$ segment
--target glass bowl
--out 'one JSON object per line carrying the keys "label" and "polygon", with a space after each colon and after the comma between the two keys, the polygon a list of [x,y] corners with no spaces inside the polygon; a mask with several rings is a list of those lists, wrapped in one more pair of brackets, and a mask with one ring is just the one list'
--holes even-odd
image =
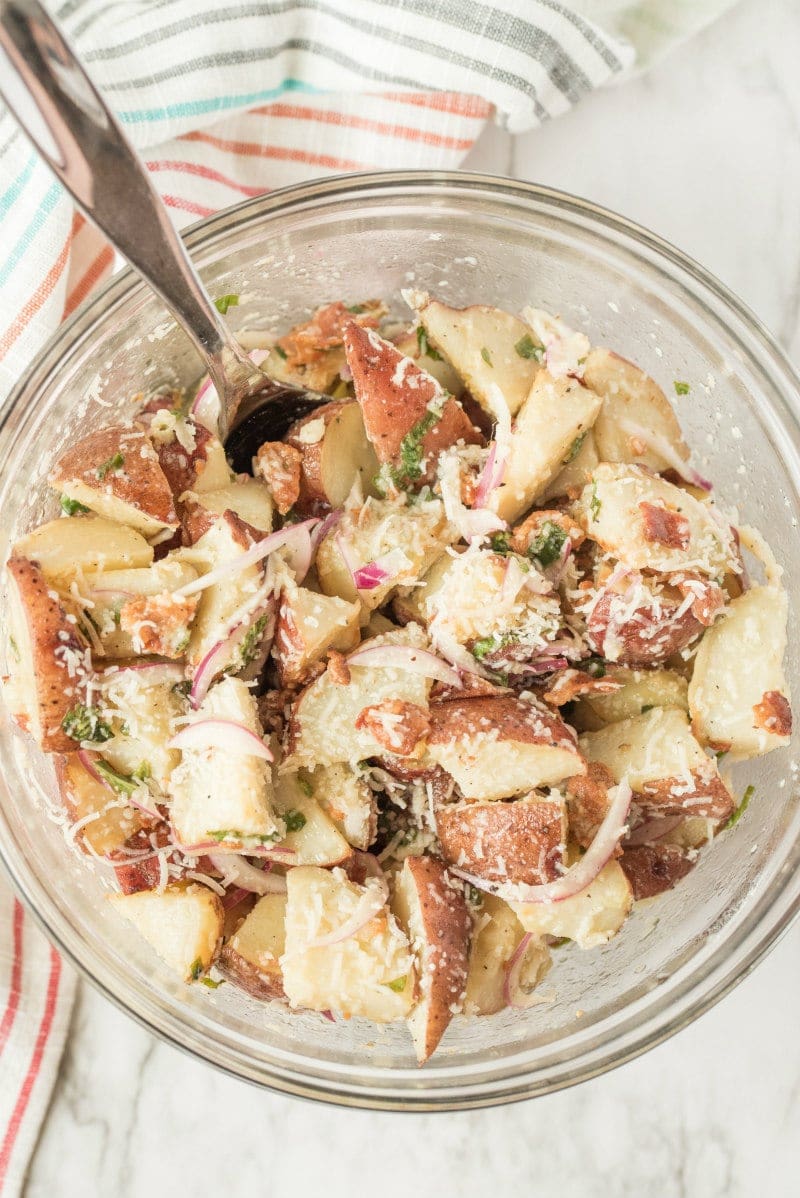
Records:
{"label": "glass bowl", "polygon": [[[50,937],[95,985],[136,1019],[169,1041],[242,1078],[294,1095],[361,1107],[428,1110],[474,1107],[539,1095],[601,1073],[653,1046],[701,1014],[747,973],[788,924],[800,903],[800,821],[792,747],[736,769],[736,789],[754,782],[757,794],[739,823],[701,854],[700,863],[676,890],[635,909],[621,935],[600,950],[561,949],[543,990],[550,1000],[527,1011],[454,1021],[435,1057],[418,1070],[404,1026],[378,1028],[356,1019],[332,1025],[316,1014],[293,1014],[254,1001],[227,985],[214,992],[177,983],[102,899],[110,883],[65,847],[63,829],[51,818],[55,791],[50,763],[3,715],[0,790],[0,856],[16,889]],[[324,301],[394,295],[408,284],[429,289],[452,303],[489,302],[515,311],[528,302],[553,311],[647,369],[672,393],[674,379],[691,383],[690,393],[675,398],[685,433],[724,500],[765,531],[784,567],[789,595],[800,593],[800,554],[793,553],[800,500],[798,378],[767,332],[739,301],[693,262],[649,233],[590,203],[533,185],[477,175],[405,172],[356,175],[299,185],[238,205],[193,227],[186,240],[212,294],[240,293],[241,303],[227,314],[236,327],[280,328]],[[59,330],[14,392],[0,428],[0,502],[3,561],[11,541],[57,508],[45,482],[48,464],[72,438],[132,412],[132,397],[163,382],[187,382],[200,373],[194,351],[157,301],[129,270],[118,276]],[[800,628],[797,608],[790,615],[788,676],[797,675]]]}

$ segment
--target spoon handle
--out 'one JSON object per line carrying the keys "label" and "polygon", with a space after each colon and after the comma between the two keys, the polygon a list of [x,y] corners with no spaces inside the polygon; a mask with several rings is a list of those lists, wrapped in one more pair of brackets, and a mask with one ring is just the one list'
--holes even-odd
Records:
{"label": "spoon handle", "polygon": [[0,0],[0,92],[25,133],[88,218],[97,226],[161,298],[192,339],[204,359],[221,400],[223,425],[228,425],[239,400],[252,387],[256,371],[227,328],[205,290],[142,162],[67,42],[38,0]]}

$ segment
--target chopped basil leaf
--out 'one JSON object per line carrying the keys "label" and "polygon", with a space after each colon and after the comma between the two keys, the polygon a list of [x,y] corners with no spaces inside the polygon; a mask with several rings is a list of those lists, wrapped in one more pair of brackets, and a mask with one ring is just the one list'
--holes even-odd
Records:
{"label": "chopped basil leaf", "polygon": [[291,833],[299,831],[307,824],[306,816],[301,812],[297,810],[291,810],[283,814],[283,819],[286,827],[287,833]]}
{"label": "chopped basil leaf", "polygon": [[257,619],[245,635],[240,646],[240,668],[244,668],[252,662],[256,655],[261,638],[266,626],[267,618],[266,614]]}
{"label": "chopped basil leaf", "polygon": [[567,464],[574,460],[580,451],[588,433],[588,429],[576,437],[573,441],[567,456],[563,460],[563,464]]}
{"label": "chopped basil leaf", "polygon": [[581,662],[582,669],[593,678],[603,678],[606,674],[606,663],[601,657],[591,657]]}
{"label": "chopped basil leaf", "polygon": [[192,980],[195,981],[199,979],[203,971],[203,965],[201,959],[197,957],[190,967],[190,971]]}
{"label": "chopped basil leaf", "polygon": [[681,381],[675,381],[674,386],[676,394],[681,396],[689,394],[690,386],[687,382]]}
{"label": "chopped basil leaf", "polygon": [[231,828],[208,831],[209,837],[219,843],[229,840],[242,842],[253,841],[264,844],[269,843],[274,843],[278,838],[278,833],[262,834],[256,834],[246,833],[240,830]]}
{"label": "chopped basil leaf", "polygon": [[727,754],[730,750],[721,749],[715,752],[714,755],[717,761],[722,760]]}
{"label": "chopped basil leaf", "polygon": [[597,520],[602,507],[602,502],[597,495],[597,483],[593,482],[592,487],[592,491],[590,503],[590,509],[593,520]]}
{"label": "chopped basil leaf", "polygon": [[107,761],[98,760],[93,763],[96,770],[112,788],[120,793],[129,795],[139,789],[142,781],[124,775],[113,768]]}
{"label": "chopped basil leaf", "polygon": [[103,480],[109,472],[116,472],[123,468],[124,464],[124,456],[119,452],[117,452],[105,462],[97,468],[96,473],[98,479]]}
{"label": "chopped basil leaf", "polygon": [[515,350],[518,355],[524,359],[529,360],[543,361],[544,353],[544,349],[535,343],[529,334],[525,334],[515,345]]}
{"label": "chopped basil leaf", "polygon": [[188,680],[184,680],[176,683],[171,688],[172,692],[178,695],[188,696],[191,690],[192,683]]}
{"label": "chopped basil leaf", "polygon": [[407,481],[413,481],[421,477],[423,454],[422,443],[426,435],[442,417],[442,406],[435,405],[427,410],[425,415],[415,424],[403,438],[400,446],[399,465],[391,468],[391,478],[398,486]]}
{"label": "chopped basil leaf", "polygon": [[200,978],[201,983],[208,988],[214,990],[225,984],[223,980],[215,980],[209,977]]}
{"label": "chopped basil leaf", "polygon": [[490,539],[490,544],[491,548],[494,552],[502,555],[506,555],[511,552],[510,539],[510,533],[502,531],[491,534]]}
{"label": "chopped basil leaf", "polygon": [[407,983],[407,976],[405,975],[386,983],[387,987],[395,992],[399,993],[404,991]]}
{"label": "chopped basil leaf", "polygon": [[644,714],[651,711],[655,709],[656,705],[654,704],[646,704],[641,707],[640,714]]}
{"label": "chopped basil leaf", "polygon": [[473,656],[478,660],[483,660],[488,654],[505,648],[507,645],[515,643],[517,637],[512,633],[505,633],[499,636],[495,635],[488,636],[475,641],[470,650]]}
{"label": "chopped basil leaf", "polygon": [[285,350],[279,344],[275,344],[273,348],[275,353],[282,359],[285,360],[287,359],[287,354]]}
{"label": "chopped basil leaf", "polygon": [[442,361],[441,354],[434,348],[429,343],[426,331],[422,325],[417,326],[416,335],[419,355],[428,357],[436,361]]}
{"label": "chopped basil leaf", "polygon": [[490,352],[487,347],[481,347],[481,356],[485,363],[491,367],[493,367],[493,363],[491,357]]}
{"label": "chopped basil leaf", "polygon": [[90,509],[85,505],[76,500],[70,498],[69,496],[62,494],[60,501],[61,510],[68,516],[72,516],[88,512]]}
{"label": "chopped basil leaf", "polygon": [[527,550],[528,556],[537,561],[541,567],[547,567],[559,559],[568,535],[561,526],[547,519],[542,525],[537,537],[532,541]]}
{"label": "chopped basil leaf", "polygon": [[469,882],[465,882],[465,897],[470,904],[474,906],[480,906],[483,902],[483,897],[479,889]]}
{"label": "chopped basil leaf", "polygon": [[298,782],[299,787],[305,796],[311,798],[314,792],[312,784],[308,780],[300,778]]}
{"label": "chopped basil leaf", "polygon": [[755,791],[754,785],[748,785],[740,803],[735,809],[723,826],[723,829],[733,827],[739,820],[746,810]]}
{"label": "chopped basil leaf", "polygon": [[78,703],[64,715],[61,725],[64,732],[73,739],[79,742],[87,742],[102,743],[112,738],[114,733],[110,725],[102,719],[97,708]]}
{"label": "chopped basil leaf", "polygon": [[147,761],[142,761],[136,769],[132,773],[130,778],[144,781],[152,776],[152,771],[150,763]]}
{"label": "chopped basil leaf", "polygon": [[346,305],[346,309],[349,313],[354,314],[362,314],[367,310],[364,304],[354,304],[352,305]]}
{"label": "chopped basil leaf", "polygon": [[571,937],[564,936],[557,939],[550,941],[549,947],[552,949],[563,947],[567,944],[571,943]]}
{"label": "chopped basil leaf", "polygon": [[230,307],[239,305],[239,296],[235,294],[228,294],[217,298],[214,302],[215,306],[222,315],[226,314]]}

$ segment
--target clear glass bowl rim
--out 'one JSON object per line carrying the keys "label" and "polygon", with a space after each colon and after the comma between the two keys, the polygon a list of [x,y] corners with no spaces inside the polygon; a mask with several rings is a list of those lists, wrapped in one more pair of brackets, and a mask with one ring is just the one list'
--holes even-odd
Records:
{"label": "clear glass bowl rim", "polygon": [[[483,1091],[480,1084],[446,1090],[421,1086],[393,1090],[389,1069],[381,1085],[362,1084],[340,1091],[283,1068],[270,1069],[220,1037],[215,1044],[164,1009],[143,990],[119,993],[112,984],[100,950],[76,942],[41,882],[26,870],[21,853],[14,854],[14,833],[0,804],[0,867],[48,939],[97,990],[132,1018],[170,1044],[238,1078],[280,1093],[352,1107],[400,1111],[458,1110],[497,1105],[543,1095],[595,1077],[650,1050],[704,1014],[745,977],[784,934],[800,910],[800,842],[795,841],[780,874],[736,927],[727,926],[719,944],[676,969],[667,984],[651,992],[645,1004],[603,1035],[602,1027],[577,1055],[542,1075],[508,1058]],[[800,448],[800,376],[758,317],[723,284],[690,257],[644,227],[590,201],[551,188],[494,175],[445,171],[376,171],[336,176],[292,185],[231,206],[190,226],[183,234],[189,250],[205,248],[234,227],[326,201],[356,200],[365,194],[390,193],[396,198],[440,191],[474,197],[481,194],[560,213],[611,235],[651,271],[657,263],[725,326],[751,360],[757,353],[759,370],[768,377],[778,401],[778,420],[796,450]],[[22,376],[0,415],[0,461],[30,398],[39,394],[64,354],[89,337],[111,312],[147,288],[129,267],[105,285],[61,325]]]}

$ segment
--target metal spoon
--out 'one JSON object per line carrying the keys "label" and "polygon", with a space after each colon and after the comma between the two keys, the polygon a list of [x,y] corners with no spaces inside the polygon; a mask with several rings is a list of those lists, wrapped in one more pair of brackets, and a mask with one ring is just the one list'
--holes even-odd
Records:
{"label": "metal spoon", "polygon": [[38,0],[0,0],[0,93],[25,133],[86,216],[96,225],[167,306],[199,350],[220,399],[219,429],[235,471],[250,471],[253,454],[264,441],[280,439],[293,421],[331,398],[271,379],[256,367],[231,334],[201,282],[140,159],[64,37]]}

